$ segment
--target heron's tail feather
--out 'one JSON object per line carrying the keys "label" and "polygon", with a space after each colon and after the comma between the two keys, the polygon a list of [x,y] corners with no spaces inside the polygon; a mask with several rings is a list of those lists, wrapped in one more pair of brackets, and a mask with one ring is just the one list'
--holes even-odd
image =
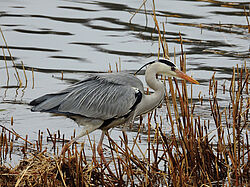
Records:
{"label": "heron's tail feather", "polygon": [[40,97],[30,102],[30,105],[33,106],[31,110],[31,111],[48,112],[52,112],[52,110],[56,113],[55,109],[58,108],[58,107],[63,99],[66,97],[65,93],[62,93],[58,94],[48,94]]}

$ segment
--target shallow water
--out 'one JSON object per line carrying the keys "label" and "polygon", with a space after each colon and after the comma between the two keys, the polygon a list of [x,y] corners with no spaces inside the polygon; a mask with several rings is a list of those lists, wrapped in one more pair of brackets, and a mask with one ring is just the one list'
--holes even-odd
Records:
{"label": "shallow water", "polygon": [[[157,58],[158,48],[158,34],[154,30],[154,25],[151,14],[152,8],[151,0],[146,3],[147,17],[143,9],[137,13],[129,25],[130,16],[140,7],[142,2],[132,1],[110,3],[110,1],[62,0],[51,1],[47,0],[26,0],[22,1],[0,1],[0,24],[12,55],[17,63],[21,78],[25,81],[20,62],[23,61],[28,78],[27,87],[18,89],[13,66],[6,48],[4,47],[10,75],[9,88],[6,90],[7,79],[3,53],[0,51],[0,100],[0,123],[10,128],[10,117],[14,118],[14,130],[22,136],[28,135],[30,141],[37,139],[37,134],[40,129],[47,136],[47,127],[53,133],[59,130],[69,139],[75,128],[77,133],[81,129],[70,119],[43,113],[30,113],[30,108],[27,104],[33,99],[47,93],[54,92],[65,88],[73,82],[82,78],[85,72],[105,72],[109,70],[109,62],[115,71],[115,62],[121,61],[121,69],[134,72],[145,63]],[[196,100],[199,93],[207,98],[209,80],[215,71],[216,77],[220,81],[218,85],[228,84],[231,77],[232,67],[246,62],[248,68],[250,54],[249,50],[250,36],[247,32],[247,22],[244,13],[244,5],[249,13],[249,1],[191,1],[177,0],[165,1],[156,1],[156,13],[159,23],[165,23],[167,41],[171,60],[176,52],[177,62],[180,54],[179,31],[184,39],[184,50],[187,55],[187,74],[191,75],[202,84],[198,86],[193,86],[194,91],[193,96]],[[204,111],[208,110],[209,104],[205,102],[203,107],[197,109],[197,114],[203,114],[205,119],[212,117]],[[222,94],[222,87],[219,87],[220,92],[218,96],[222,104],[227,105],[229,96]],[[121,128],[115,128],[110,135],[118,141],[120,137],[111,135],[120,133]],[[130,141],[135,135],[138,129],[134,128],[128,132]],[[91,134],[91,138],[97,140],[100,135],[100,130]],[[34,90],[32,88],[32,77],[31,68],[34,68],[35,76]],[[169,132],[170,128],[166,122],[165,130]],[[61,80],[61,71],[63,71],[64,80]],[[1,47],[5,45],[1,37]],[[164,105],[161,110],[164,116]],[[146,135],[142,135],[142,139],[146,139]],[[144,76],[139,76],[142,80]]]}

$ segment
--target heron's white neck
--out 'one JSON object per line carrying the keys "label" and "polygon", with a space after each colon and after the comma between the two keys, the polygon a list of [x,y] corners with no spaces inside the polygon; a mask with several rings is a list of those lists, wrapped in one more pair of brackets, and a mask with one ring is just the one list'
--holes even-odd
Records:
{"label": "heron's white neck", "polygon": [[156,78],[156,74],[160,72],[159,66],[156,65],[158,64],[151,64],[147,69],[145,75],[146,82],[150,88],[151,88],[155,91],[153,94],[144,96],[143,100],[138,107],[137,114],[138,115],[144,114],[152,110],[158,106],[162,101],[165,95],[165,88],[163,84],[159,81]]}

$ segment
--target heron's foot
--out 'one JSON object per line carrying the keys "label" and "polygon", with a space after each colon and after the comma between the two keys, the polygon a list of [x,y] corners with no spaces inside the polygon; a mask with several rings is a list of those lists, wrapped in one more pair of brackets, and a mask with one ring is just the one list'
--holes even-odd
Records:
{"label": "heron's foot", "polygon": [[101,160],[104,164],[106,167],[108,165],[103,153],[103,149],[102,146],[98,146],[97,149],[97,151],[99,155]]}
{"label": "heron's foot", "polygon": [[109,164],[106,160],[103,153],[103,149],[102,146],[98,146],[97,149],[99,155],[101,160],[101,163],[102,161],[104,165],[107,169],[110,175],[114,176],[114,174],[111,169],[110,170]]}

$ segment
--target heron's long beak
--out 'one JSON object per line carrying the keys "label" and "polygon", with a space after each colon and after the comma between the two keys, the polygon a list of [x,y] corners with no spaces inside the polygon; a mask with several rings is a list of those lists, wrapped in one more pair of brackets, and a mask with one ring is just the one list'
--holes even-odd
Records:
{"label": "heron's long beak", "polygon": [[199,84],[200,83],[191,77],[187,75],[181,71],[177,69],[175,71],[177,77],[181,78],[195,84]]}

